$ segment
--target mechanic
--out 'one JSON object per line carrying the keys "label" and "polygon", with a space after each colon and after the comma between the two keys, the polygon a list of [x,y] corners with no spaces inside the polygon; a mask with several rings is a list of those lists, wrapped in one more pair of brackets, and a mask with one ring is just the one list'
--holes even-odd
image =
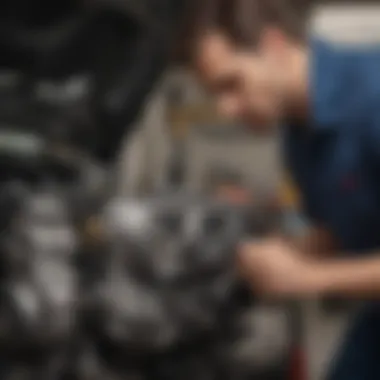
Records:
{"label": "mechanic", "polygon": [[191,64],[208,90],[215,95],[218,108],[226,117],[242,120],[259,133],[274,133],[276,125],[282,124],[284,159],[302,195],[303,208],[311,223],[308,232],[301,238],[290,243],[280,239],[246,243],[239,252],[238,261],[242,274],[252,285],[253,290],[269,297],[301,299],[319,296],[337,296],[366,299],[368,303],[349,333],[329,375],[329,379],[356,380],[380,379],[380,305],[377,300],[380,295],[380,149],[380,46],[354,47],[338,47],[317,39],[309,38],[307,31],[309,11],[305,2],[267,0],[203,1],[199,7],[193,6],[192,28],[185,41]]}

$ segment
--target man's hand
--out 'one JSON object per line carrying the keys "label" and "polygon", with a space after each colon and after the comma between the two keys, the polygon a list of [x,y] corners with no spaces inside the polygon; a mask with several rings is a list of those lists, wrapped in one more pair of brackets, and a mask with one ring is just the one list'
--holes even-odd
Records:
{"label": "man's hand", "polygon": [[245,243],[238,252],[238,267],[241,274],[251,285],[256,293],[270,297],[306,297],[316,295],[319,291],[319,273],[317,269],[317,264],[306,258],[285,242],[279,239],[273,239],[260,242]]}

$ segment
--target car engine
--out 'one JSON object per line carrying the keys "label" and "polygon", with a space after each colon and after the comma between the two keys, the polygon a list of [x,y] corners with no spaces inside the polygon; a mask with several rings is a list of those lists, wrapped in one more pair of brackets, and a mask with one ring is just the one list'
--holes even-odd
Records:
{"label": "car engine", "polygon": [[[278,220],[267,210],[241,208],[198,195],[179,192],[156,193],[144,198],[120,198],[115,195],[110,175],[121,136],[127,133],[169,57],[171,39],[184,8],[182,2],[176,0],[148,1],[59,1],[54,3],[47,1],[14,0],[1,2],[0,10],[0,173],[2,184],[0,191],[1,228],[0,241],[0,373],[4,380],[115,380],[119,379],[166,380],[178,379],[231,380],[265,379],[261,372],[269,367],[252,359],[250,343],[258,332],[249,317],[257,302],[234,271],[234,254],[238,243],[247,236],[261,238]],[[286,363],[288,350],[282,347],[275,360]]]}

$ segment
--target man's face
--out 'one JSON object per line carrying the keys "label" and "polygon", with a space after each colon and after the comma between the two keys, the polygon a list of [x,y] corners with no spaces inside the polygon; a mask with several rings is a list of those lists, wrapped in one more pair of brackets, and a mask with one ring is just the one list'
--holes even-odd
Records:
{"label": "man's face", "polygon": [[286,68],[282,67],[279,55],[273,54],[270,48],[260,48],[250,51],[237,50],[222,34],[214,33],[205,36],[200,43],[196,58],[196,68],[201,80],[216,98],[217,105],[219,112],[227,118],[241,121],[258,132],[263,133],[272,130],[282,116],[283,102],[285,87],[284,75]]}

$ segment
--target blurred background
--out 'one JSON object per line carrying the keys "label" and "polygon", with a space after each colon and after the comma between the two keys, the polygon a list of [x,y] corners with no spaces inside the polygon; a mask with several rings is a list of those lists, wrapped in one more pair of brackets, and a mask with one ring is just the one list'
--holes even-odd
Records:
{"label": "blurred background", "polygon": [[[24,33],[31,13],[40,12],[33,3],[13,1],[10,7],[5,6],[0,21],[0,47],[4,52],[0,61],[0,113],[0,144],[2,183],[11,184],[11,192],[16,194],[20,181],[51,184],[51,175],[59,166],[60,178],[80,173],[81,181],[90,189],[107,188],[116,198],[138,198],[155,194],[170,194],[173,190],[225,199],[236,205],[265,205],[268,214],[275,211],[283,216],[284,227],[302,232],[307,223],[298,207],[298,195],[289,178],[278,154],[279,137],[258,137],[219,118],[212,102],[189,72],[179,64],[166,62],[166,55],[156,51],[157,47],[169,42],[172,31],[169,26],[177,16],[174,4],[156,8],[168,21],[168,27],[160,30],[153,42],[129,18],[131,14],[143,15],[147,1],[115,1],[109,1],[105,11],[109,20],[105,21],[93,10],[86,15],[96,20],[96,39],[88,30],[82,33],[84,44],[65,50],[61,55],[53,49],[46,53],[42,46],[64,38],[61,34],[77,31],[84,27],[74,18],[57,22],[58,27],[48,35],[47,41],[40,42],[39,31]],[[249,352],[265,361],[265,357],[286,346],[286,341],[296,339],[304,356],[300,356],[307,371],[306,377],[293,376],[291,380],[321,380],[351,316],[352,305],[335,300],[313,300],[302,305],[302,315],[298,325],[289,331],[286,308],[258,305],[250,317],[255,324],[257,333]],[[340,44],[368,44],[380,41],[380,6],[373,2],[319,1],[314,10],[310,32]],[[37,180],[34,174],[41,160],[34,164],[41,141],[26,132],[41,124],[35,113],[45,116],[49,137],[49,145],[42,155],[53,162]],[[99,75],[99,91],[93,98],[85,95],[93,90],[87,66],[73,74],[67,66],[76,65],[81,54],[92,64],[91,68]],[[25,106],[30,96],[12,103],[9,94],[28,93],[32,87],[32,95],[48,107]],[[128,29],[130,40],[116,39],[109,25]],[[39,9],[54,13],[49,2],[42,2]],[[88,1],[93,9],[103,9],[102,1]],[[51,111],[57,105],[65,104],[65,112]],[[138,16],[139,23],[155,23],[151,19]],[[64,9],[67,4],[63,1],[53,5]],[[15,133],[15,119],[22,132]],[[24,23],[17,25],[22,10]],[[4,197],[3,206],[9,204],[9,198]],[[39,81],[37,86],[31,82],[37,77]],[[91,45],[91,54],[86,50]]]}

